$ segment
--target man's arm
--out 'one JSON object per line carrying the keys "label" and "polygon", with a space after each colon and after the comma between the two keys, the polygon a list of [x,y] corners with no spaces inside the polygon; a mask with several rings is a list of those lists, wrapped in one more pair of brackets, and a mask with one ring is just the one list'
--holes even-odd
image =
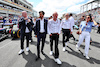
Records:
{"label": "man's arm", "polygon": [[62,30],[63,22],[64,24],[63,19],[60,24],[60,32]]}
{"label": "man's arm", "polygon": [[49,35],[51,35],[50,30],[50,21],[48,21],[47,27],[47,31]]}
{"label": "man's arm", "polygon": [[38,20],[36,20],[36,25],[35,27],[36,31],[36,35],[38,31],[37,30],[38,24]]}
{"label": "man's arm", "polygon": [[32,25],[34,25],[33,20],[31,18],[29,23]]}
{"label": "man's arm", "polygon": [[24,18],[20,18],[19,23],[19,25],[21,25],[25,22]]}
{"label": "man's arm", "polygon": [[59,30],[58,34],[62,33],[61,32],[62,27],[61,26],[60,20],[58,20],[59,24],[59,29],[57,30]]}

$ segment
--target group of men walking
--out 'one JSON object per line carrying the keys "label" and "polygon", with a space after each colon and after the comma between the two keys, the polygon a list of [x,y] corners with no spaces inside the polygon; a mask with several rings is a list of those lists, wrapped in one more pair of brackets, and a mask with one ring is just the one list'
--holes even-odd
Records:
{"label": "group of men walking", "polygon": [[[57,64],[62,64],[62,63],[59,58],[59,50],[58,46],[59,36],[62,30],[63,40],[63,49],[61,50],[65,51],[66,50],[65,48],[68,44],[69,42],[70,34],[72,35],[74,23],[74,17],[73,19],[72,14],[68,14],[68,13],[65,14],[65,18],[60,21],[58,18],[58,13],[56,12],[53,13],[53,18],[49,20],[45,19],[44,17],[45,13],[44,11],[40,11],[39,14],[39,18],[36,20],[35,27],[37,38],[37,56],[36,61],[40,59],[40,51],[44,56],[44,51],[43,51],[45,43],[46,35],[47,34],[49,34],[50,40],[50,55],[54,55],[52,54],[54,53],[55,62],[57,62]],[[29,51],[29,41],[30,33],[32,30],[31,26],[35,24],[33,23],[32,22],[27,16],[27,12],[25,11],[23,11],[22,14],[22,16],[19,22],[20,27],[21,26],[20,30],[21,28],[21,51],[20,49],[19,54],[22,54],[24,52],[23,48],[24,50],[23,44],[24,46],[24,37],[26,36],[27,43],[26,50],[27,51]],[[53,40],[55,43],[55,49],[54,51],[56,52],[53,52]],[[42,41],[42,45],[40,50],[40,48],[40,41]],[[74,39],[75,41],[75,38]]]}

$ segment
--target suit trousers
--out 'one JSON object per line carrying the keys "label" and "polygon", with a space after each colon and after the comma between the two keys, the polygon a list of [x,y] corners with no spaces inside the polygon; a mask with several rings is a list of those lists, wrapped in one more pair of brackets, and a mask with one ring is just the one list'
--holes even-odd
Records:
{"label": "suit trousers", "polygon": [[75,42],[75,38],[73,34],[70,34],[70,39],[72,36]]}
{"label": "suit trousers", "polygon": [[37,56],[40,57],[40,42],[42,38],[42,40],[41,51],[43,51],[44,47],[46,34],[44,33],[39,33],[41,34],[37,35]]}
{"label": "suit trousers", "polygon": [[[63,31],[63,47],[65,47],[65,42],[68,42],[70,37],[70,29],[65,29],[61,30]],[[65,38],[66,36],[66,40]]]}
{"label": "suit trousers", "polygon": [[52,34],[52,36],[50,36],[50,50],[53,51],[53,39],[55,42],[55,56],[54,54],[55,59],[59,57],[59,53],[58,44],[59,35],[57,34]]}
{"label": "suit trousers", "polygon": [[26,47],[29,47],[29,34],[31,33],[24,33],[26,34],[22,34],[21,37],[21,49],[24,49],[24,38],[26,35]]}
{"label": "suit trousers", "polygon": [[32,31],[30,31],[29,41],[30,40],[32,40]]}

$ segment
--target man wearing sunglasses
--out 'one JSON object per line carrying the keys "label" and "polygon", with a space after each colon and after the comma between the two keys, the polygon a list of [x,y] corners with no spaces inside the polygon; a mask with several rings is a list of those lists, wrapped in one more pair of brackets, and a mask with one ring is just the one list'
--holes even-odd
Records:
{"label": "man wearing sunglasses", "polygon": [[[65,45],[66,47],[68,45],[70,34],[72,30],[72,24],[69,19],[69,15],[70,14],[66,13],[65,17],[61,22],[61,27],[63,34],[63,51],[67,50],[65,49]],[[67,37],[66,39],[64,38]]]}

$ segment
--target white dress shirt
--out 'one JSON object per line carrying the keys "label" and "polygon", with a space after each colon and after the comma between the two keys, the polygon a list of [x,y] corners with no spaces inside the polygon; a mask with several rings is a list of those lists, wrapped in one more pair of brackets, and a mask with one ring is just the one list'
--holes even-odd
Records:
{"label": "white dress shirt", "polygon": [[[26,27],[25,33],[29,33],[29,30],[27,26],[26,26]],[[28,21],[27,19],[25,23],[27,24],[25,25],[27,25]]]}
{"label": "white dress shirt", "polygon": [[58,18],[55,22],[52,18],[50,21],[49,19],[48,26],[48,34],[50,35],[52,33],[56,33],[60,34],[61,29],[60,28],[60,20]]}
{"label": "white dress shirt", "polygon": [[61,22],[61,30],[62,28],[65,29],[70,29],[72,32],[72,24],[69,19],[67,20],[64,18]]}
{"label": "white dress shirt", "polygon": [[41,20],[40,18],[40,31],[41,33],[45,32],[44,27],[44,18]]}
{"label": "white dress shirt", "polygon": [[[75,25],[74,18],[71,16],[69,19],[72,24],[72,27]],[[72,30],[73,32],[73,27]]]}
{"label": "white dress shirt", "polygon": [[74,18],[71,16],[69,19],[72,24],[73,27],[75,25]]}

